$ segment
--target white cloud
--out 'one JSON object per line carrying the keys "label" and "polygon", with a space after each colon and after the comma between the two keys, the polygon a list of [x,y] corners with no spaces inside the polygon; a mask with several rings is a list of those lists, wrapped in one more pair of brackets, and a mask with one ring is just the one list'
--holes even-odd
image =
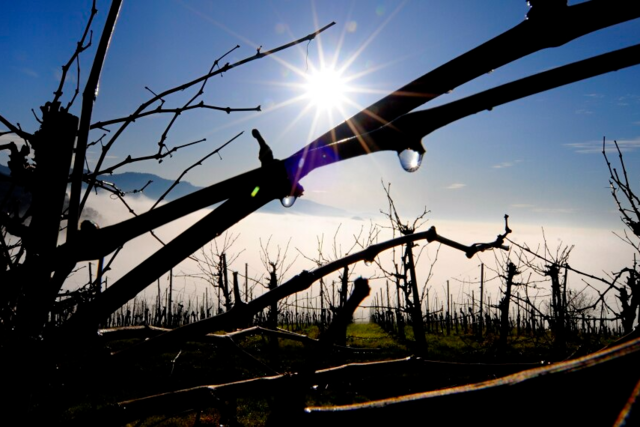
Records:
{"label": "white cloud", "polygon": [[564,214],[571,214],[576,212],[576,210],[571,208],[535,208],[531,211],[541,213]]}
{"label": "white cloud", "polygon": [[[602,153],[602,140],[593,141],[589,141],[573,143],[568,143],[563,145],[572,148],[575,152],[584,154],[591,153]],[[617,140],[618,145],[623,152],[630,152],[640,148],[640,137],[636,137],[635,139],[625,140]],[[607,140],[606,147],[607,152],[615,152],[615,146],[612,141]]]}
{"label": "white cloud", "polygon": [[533,204],[521,203],[510,204],[509,207],[515,209],[523,209],[532,212],[540,213],[559,214],[569,214],[577,212],[572,208],[564,208],[544,207],[540,207]]}
{"label": "white cloud", "polygon": [[589,93],[591,94],[586,94],[583,96],[594,98],[603,98],[604,96],[604,94],[596,93]]}
{"label": "white cloud", "polygon": [[627,105],[632,102],[636,102],[640,99],[640,95],[630,94],[626,94],[628,95],[620,96],[618,99],[619,103],[624,103],[622,104]]}
{"label": "white cloud", "polygon": [[446,189],[456,190],[459,189],[466,187],[466,184],[462,183],[454,183],[446,187]]}
{"label": "white cloud", "polygon": [[31,77],[38,78],[39,76],[37,72],[31,69],[27,68],[23,68],[22,67],[21,72]]}
{"label": "white cloud", "polygon": [[492,168],[499,169],[511,167],[518,163],[520,163],[523,161],[521,160],[514,160],[516,161],[503,162],[499,164],[493,165]]}

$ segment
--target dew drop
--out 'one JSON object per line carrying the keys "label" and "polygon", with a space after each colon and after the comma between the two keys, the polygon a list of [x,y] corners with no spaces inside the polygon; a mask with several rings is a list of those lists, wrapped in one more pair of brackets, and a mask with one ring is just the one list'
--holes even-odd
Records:
{"label": "dew drop", "polygon": [[281,199],[281,203],[283,207],[288,208],[294,205],[295,202],[297,198],[294,196],[291,195],[284,197]]}
{"label": "dew drop", "polygon": [[401,165],[405,171],[410,172],[414,172],[418,170],[421,164],[423,157],[423,153],[408,148],[398,153],[398,157],[400,161]]}

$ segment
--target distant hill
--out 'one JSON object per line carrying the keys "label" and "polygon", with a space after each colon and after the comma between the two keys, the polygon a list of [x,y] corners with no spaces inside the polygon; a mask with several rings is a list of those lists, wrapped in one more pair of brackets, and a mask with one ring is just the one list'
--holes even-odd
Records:
{"label": "distant hill", "polygon": [[[112,183],[118,188],[126,193],[132,193],[133,191],[142,189],[149,181],[153,181],[144,190],[143,194],[152,199],[157,199],[172,185],[174,181],[165,179],[153,174],[132,172],[119,173],[121,174],[105,175],[99,176],[100,180]],[[166,198],[168,201],[176,199],[193,192],[200,188],[182,180],[169,194]]]}
{"label": "distant hill", "polygon": [[[99,177],[101,180],[112,183],[118,188],[126,193],[133,193],[134,190],[141,190],[149,181],[153,181],[144,190],[143,194],[151,199],[156,200],[172,185],[174,181],[165,179],[153,174],[132,172],[122,173]],[[301,198],[290,208],[286,209],[281,206],[280,202],[276,200],[269,203],[259,210],[259,212],[281,214],[286,213],[319,216],[342,217],[352,217],[353,215],[344,210],[326,205],[321,204]],[[174,200],[203,188],[195,186],[188,182],[182,181],[172,190],[166,198],[167,201]],[[0,164],[0,182],[8,180],[10,173],[9,167]],[[129,194],[129,197],[137,197],[137,194]],[[3,186],[0,184],[0,192]]]}
{"label": "distant hill", "polygon": [[[99,178],[113,183],[124,192],[130,192],[141,189],[149,181],[154,181],[145,188],[143,194],[154,200],[161,196],[173,183],[173,181],[162,178],[153,174],[128,172]],[[340,209],[325,205],[301,198],[292,207],[287,209],[283,208],[279,201],[272,201],[259,210],[259,212],[270,213],[288,213],[321,216],[351,216],[348,212]],[[198,190],[202,188],[183,181],[178,184],[169,194],[166,198],[167,201],[171,201]]]}
{"label": "distant hill", "polygon": [[284,208],[278,200],[274,200],[258,210],[258,212],[271,213],[286,213],[307,215],[331,217],[352,217],[352,214],[344,210],[326,205],[325,205],[301,198],[302,199],[297,200],[293,206],[289,208]]}

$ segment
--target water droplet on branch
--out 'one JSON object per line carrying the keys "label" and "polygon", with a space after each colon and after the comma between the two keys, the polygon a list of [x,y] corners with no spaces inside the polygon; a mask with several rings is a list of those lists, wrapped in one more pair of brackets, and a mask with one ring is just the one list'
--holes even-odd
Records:
{"label": "water droplet on branch", "polygon": [[405,171],[410,172],[414,172],[418,170],[421,164],[423,157],[423,153],[408,148],[398,153],[398,157],[401,165]]}
{"label": "water droplet on branch", "polygon": [[291,195],[284,197],[280,200],[283,207],[288,208],[294,205],[294,204],[298,197]]}

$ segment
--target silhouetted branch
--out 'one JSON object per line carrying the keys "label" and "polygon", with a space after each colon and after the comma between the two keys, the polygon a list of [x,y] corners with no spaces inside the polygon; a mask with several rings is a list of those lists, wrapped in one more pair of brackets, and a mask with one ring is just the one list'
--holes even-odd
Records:
{"label": "silhouetted branch", "polygon": [[543,49],[560,46],[572,40],[597,30],[640,17],[640,5],[626,1],[615,1],[615,5],[611,2],[590,1],[570,6],[558,13],[551,19],[529,19],[509,30],[422,76],[367,107],[343,123],[327,132],[303,150],[312,150],[337,141],[371,132],[380,127],[415,109],[419,106],[475,78],[516,60]]}
{"label": "silhouetted branch", "polygon": [[172,190],[179,184],[181,179],[191,170],[197,166],[200,166],[207,159],[213,155],[219,153],[222,149],[228,145],[244,133],[245,132],[241,132],[235,136],[221,146],[216,149],[205,156],[184,170],[180,175],[174,182],[158,199],[150,209],[154,209],[169,193]]}
{"label": "silhouetted branch", "polygon": [[[541,366],[533,363],[505,364],[461,363],[426,360],[414,357],[377,362],[354,363],[318,370],[305,380],[296,374],[288,374],[257,378],[225,384],[203,386],[120,402],[115,407],[102,411],[103,415],[113,417],[114,422],[124,423],[161,413],[173,413],[194,408],[202,408],[217,407],[218,402],[234,397],[271,396],[285,388],[296,387],[292,390],[298,393],[311,393],[309,385],[314,384],[321,388],[327,385],[337,385],[372,377],[380,378],[401,377],[409,373],[426,376],[435,375],[461,375],[475,377],[487,377],[511,374]],[[379,387],[384,387],[384,380]]]}
{"label": "silhouetted branch", "polygon": [[[98,11],[96,7],[96,2],[94,0],[92,4],[91,13],[83,34],[80,40],[77,44],[76,50],[66,64],[62,66],[62,73],[59,85],[57,89],[54,93],[55,96],[52,103],[58,102],[63,93],[62,90],[66,80],[67,72],[75,60],[78,64],[78,75],[77,84],[79,85],[80,76],[79,55],[91,46],[93,31],[89,32],[94,18]],[[75,93],[71,100],[66,107],[68,111],[79,92],[79,86],[77,86]],[[89,41],[85,44],[86,39],[88,34],[90,34]]]}
{"label": "silhouetted branch", "polygon": [[[94,103],[98,89],[100,76],[108,48],[123,0],[113,0],[105,24],[84,91],[79,127],[77,137],[72,174],[67,233],[67,241],[73,241],[78,231],[78,222],[84,203],[80,203],[81,186],[87,146]],[[87,189],[87,194],[91,189],[91,183]],[[68,265],[62,268],[68,269]]]}
{"label": "silhouetted branch", "polygon": [[395,232],[396,228],[402,235],[410,234],[422,226],[422,225],[428,221],[423,218],[430,212],[425,208],[420,215],[416,217],[411,225],[408,223],[405,225],[400,218],[396,208],[395,203],[390,194],[391,182],[386,187],[383,181],[382,186],[388,201],[389,209],[389,213],[380,211],[391,223],[391,227]]}
{"label": "silhouetted branch", "polygon": [[157,114],[164,114],[171,113],[179,115],[184,112],[196,109],[209,109],[218,111],[222,111],[228,114],[235,112],[248,112],[250,111],[261,112],[261,106],[246,108],[240,108],[222,107],[205,104],[201,101],[200,103],[179,108],[158,108],[153,110],[141,112],[136,115],[132,115],[125,117],[97,122],[91,125],[91,129],[104,129],[104,127],[125,122],[133,122],[138,119]]}
{"label": "silhouetted branch", "polygon": [[[122,161],[108,168],[101,170],[96,169],[94,173],[86,175],[84,178],[87,183],[90,184],[92,180],[101,175],[111,174],[123,166],[134,163],[150,160],[157,160],[162,161],[165,157],[170,156],[180,149],[206,141],[206,138],[177,146],[163,153],[158,153],[150,155],[133,158],[130,155]],[[103,151],[106,149],[103,146]]]}
{"label": "silhouetted branch", "polygon": [[608,292],[612,290],[619,290],[618,282],[627,270],[624,269],[616,273],[612,278],[608,279],[590,274],[572,267],[566,262],[561,260],[558,262],[541,255],[533,251],[525,245],[521,245],[509,239],[508,242],[517,247],[522,251],[528,253],[548,264],[557,264],[558,268],[566,269],[586,278],[598,281],[608,286],[603,292],[585,282],[585,284],[598,293],[598,297],[592,304],[576,309],[579,312],[585,311],[596,308],[599,303],[604,303],[610,311],[614,313],[617,311],[614,310],[606,303],[605,298]]}
{"label": "silhouetted branch", "polygon": [[[251,316],[289,296],[307,289],[320,278],[359,261],[374,259],[379,253],[393,247],[425,239],[429,242],[436,241],[462,251],[467,255],[491,248],[506,249],[497,241],[492,244],[487,244],[466,246],[438,235],[434,226],[427,231],[400,237],[370,246],[364,250],[344,257],[310,271],[305,271],[286,282],[255,299],[245,304],[236,305],[228,312],[181,327],[131,348],[115,354],[116,357],[128,356],[191,338],[204,335],[212,331],[230,329],[242,324]],[[168,249],[170,245],[175,245],[188,252],[190,248],[184,248],[185,243],[176,243],[184,239],[188,239],[195,225],[122,278],[101,295],[101,301],[87,304],[82,313],[78,312],[70,321],[78,327],[90,325],[107,315],[133,297],[155,279],[138,279],[137,271],[145,268],[147,264],[152,265],[160,252]]]}
{"label": "silhouetted branch", "polygon": [[[548,399],[544,410],[527,412],[526,424],[537,425],[546,423],[552,415],[554,422],[563,425],[612,425],[619,414],[622,405],[637,387],[637,375],[629,375],[636,367],[640,352],[640,338],[629,342],[573,360],[533,369],[485,382],[352,405],[325,407],[309,407],[298,413],[298,418],[291,414],[291,425],[320,426],[333,425],[385,425],[394,424],[401,420],[415,420],[429,413],[456,413],[455,422],[460,425],[470,425],[477,422],[477,415],[486,409],[486,401],[499,401],[503,403],[499,414],[492,418],[492,425],[506,426],[513,425],[514,420],[522,418],[522,409],[518,403],[525,399],[535,399],[543,388]],[[598,411],[573,410],[573,408],[597,407]]]}
{"label": "silhouetted branch", "polygon": [[339,311],[327,330],[319,338],[320,343],[325,347],[330,346],[340,339],[339,334],[346,334],[346,326],[350,323],[357,308],[370,293],[370,287],[368,283],[368,280],[360,277],[355,280],[352,292],[344,306]]}
{"label": "silhouetted branch", "polygon": [[32,135],[26,132],[25,132],[21,129],[19,123],[18,126],[14,125],[1,115],[0,116],[0,123],[1,123],[6,126],[9,130],[9,132],[4,132],[3,135],[7,134],[14,133],[19,137],[24,140],[27,141],[32,137]]}
{"label": "silhouetted branch", "polygon": [[[636,237],[640,238],[640,199],[631,188],[626,168],[619,145],[616,140],[614,142],[619,158],[620,165],[623,173],[623,178],[621,178],[616,168],[613,168],[606,154],[605,145],[605,140],[603,137],[603,148],[602,153],[604,157],[609,171],[610,177],[611,194],[622,217],[622,222],[633,232]],[[640,243],[634,243],[625,232],[625,237],[624,241],[631,245],[636,251],[640,252]],[[624,207],[618,196],[619,190],[624,196],[628,207]]]}
{"label": "silhouetted branch", "polygon": [[[258,54],[237,62],[232,65],[228,63],[214,71],[213,70],[217,65],[219,60],[240,46],[237,46],[226,53],[222,57],[215,61],[209,73],[182,85],[167,90],[156,95],[139,106],[133,114],[129,116],[125,122],[117,129],[115,133],[106,144],[97,163],[96,170],[100,169],[108,151],[114,143],[124,131],[133,121],[153,103],[160,100],[164,103],[164,98],[171,94],[185,90],[201,82],[203,85],[193,99],[201,94],[208,79],[214,76],[252,61],[280,51],[287,48],[314,38],[318,34],[330,27],[333,23],[311,34],[303,38],[263,53]],[[161,151],[168,128],[163,133],[159,144]],[[91,188],[89,187],[81,204],[83,207]]]}

